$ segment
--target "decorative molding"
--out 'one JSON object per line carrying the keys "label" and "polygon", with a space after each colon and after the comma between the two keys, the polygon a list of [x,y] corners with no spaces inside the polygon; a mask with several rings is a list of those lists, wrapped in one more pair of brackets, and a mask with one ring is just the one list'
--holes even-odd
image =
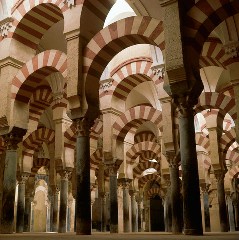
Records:
{"label": "decorative molding", "polygon": [[106,90],[111,87],[113,84],[114,80],[112,79],[109,79],[101,81],[100,86],[100,90],[104,91],[108,91]]}
{"label": "decorative molding", "polygon": [[151,67],[151,69],[153,72],[153,74],[158,76],[159,77],[164,78],[165,69],[165,65],[163,64],[159,64],[161,65],[156,65]]}
{"label": "decorative molding", "polygon": [[13,18],[9,17],[8,17],[4,19],[0,22],[0,35],[4,38],[8,36],[8,33],[12,26],[13,26],[12,24]]}
{"label": "decorative molding", "polygon": [[75,0],[65,0],[64,3],[68,5],[68,8],[71,8],[75,6],[76,5]]}

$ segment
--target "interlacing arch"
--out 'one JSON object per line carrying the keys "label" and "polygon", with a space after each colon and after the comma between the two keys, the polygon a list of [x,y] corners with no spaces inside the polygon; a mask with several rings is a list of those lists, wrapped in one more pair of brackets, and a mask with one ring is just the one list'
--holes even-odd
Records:
{"label": "interlacing arch", "polygon": [[152,197],[156,196],[163,197],[161,196],[165,194],[163,192],[158,186],[157,188],[155,187],[152,188],[147,191],[147,194],[148,198],[154,198]]}
{"label": "interlacing arch", "polygon": [[139,177],[139,181],[138,184],[139,182],[139,187],[143,187],[147,182],[152,181],[158,181],[159,177],[158,173],[154,173],[152,174],[148,174],[140,178]]}
{"label": "interlacing arch", "polygon": [[239,151],[235,149],[231,150],[228,150],[226,155],[226,159],[230,160],[233,164],[234,165],[235,165],[239,164]]}
{"label": "interlacing arch", "polygon": [[236,133],[234,128],[231,129],[231,130],[222,135],[221,139],[220,140],[220,149],[223,154],[223,159],[226,159],[226,155],[229,148],[236,140]]}
{"label": "interlacing arch", "polygon": [[101,119],[97,118],[94,123],[94,124],[91,129],[90,135],[90,139],[91,138],[95,140],[99,140],[97,139],[102,135],[103,131],[103,123]]}
{"label": "interlacing arch", "polygon": [[148,150],[149,151],[145,151],[141,152],[140,156],[139,157],[139,162],[143,162],[151,160],[157,160],[155,161],[160,162],[161,157],[160,156],[157,152],[155,152]]}
{"label": "interlacing arch", "polygon": [[200,0],[187,12],[187,16],[185,18],[184,25],[186,37],[185,41],[190,45],[191,45],[200,53],[204,43],[207,39],[210,33],[222,22],[229,17],[239,13],[239,4],[238,0],[228,0],[222,1],[216,0],[218,1],[212,0]]}
{"label": "interlacing arch", "polygon": [[47,50],[37,55],[27,62],[12,80],[12,90],[11,95],[12,99],[15,99],[25,103],[28,103],[31,96],[37,86],[37,85],[41,84],[43,80],[53,72],[60,72],[66,78],[67,71],[66,54],[57,50]]}
{"label": "interlacing arch", "polygon": [[149,106],[145,106],[141,105],[142,106],[137,106],[133,108],[131,108],[122,115],[118,117],[113,125],[113,134],[116,139],[122,142],[125,136],[131,129],[131,128],[135,128],[134,130],[144,122],[146,121],[150,121],[156,125],[158,129],[162,129],[162,116],[161,111]]}
{"label": "interlacing arch", "polygon": [[137,143],[147,141],[153,142],[157,142],[157,139],[154,133],[150,131],[145,131],[137,133],[134,137],[134,142]]}
{"label": "interlacing arch", "polygon": [[153,142],[145,141],[147,142],[142,142],[135,144],[127,151],[126,155],[126,159],[127,163],[134,163],[135,159],[139,156],[144,152],[149,151],[155,153],[154,157],[155,156],[159,157],[161,152],[161,147],[158,143],[154,142]]}
{"label": "interlacing arch", "polygon": [[37,158],[34,157],[33,160],[33,166],[31,170],[33,173],[37,173],[38,170],[42,167],[44,167],[49,168],[50,166],[50,159],[48,158],[39,158],[35,157]]}
{"label": "interlacing arch", "polygon": [[235,166],[229,170],[229,177],[232,178],[236,178],[234,177],[238,178],[239,176],[239,166]]}
{"label": "interlacing arch", "polygon": [[38,122],[40,118],[40,117],[46,108],[50,106],[53,100],[51,88],[48,86],[39,86],[41,87],[37,87],[37,88],[31,97],[29,107],[29,119]]}
{"label": "interlacing arch", "polygon": [[116,22],[103,29],[95,35],[92,39],[87,45],[84,52],[84,78],[86,82],[85,86],[86,88],[86,96],[88,103],[94,105],[98,103],[99,99],[99,90],[98,86],[100,77],[108,63],[114,56],[122,50],[133,45],[140,44],[140,43],[147,44],[157,45],[162,50],[164,50],[164,45],[163,24],[161,21],[148,17],[136,16],[138,17],[129,17]]}
{"label": "interlacing arch", "polygon": [[226,115],[227,112],[230,116],[231,116],[233,120],[235,120],[237,116],[237,114],[235,106],[235,99],[232,98],[221,93],[211,92],[203,92],[200,96],[198,100],[198,103],[195,108],[196,112],[199,112],[208,109],[218,109],[222,111],[222,114]]}
{"label": "interlacing arch", "polygon": [[148,168],[153,168],[158,172],[160,172],[160,164],[157,162],[146,161],[146,162],[139,163],[133,170],[133,173],[134,177],[139,178],[145,170],[150,169]]}
{"label": "interlacing arch", "polygon": [[210,143],[209,138],[209,137],[204,134],[200,133],[196,133],[195,135],[196,139],[196,144],[203,147],[203,148],[209,152]]}
{"label": "interlacing arch", "polygon": [[75,149],[76,139],[76,128],[74,123],[72,123],[69,128],[65,131],[64,136],[64,147],[69,147],[67,148]]}
{"label": "interlacing arch", "polygon": [[141,83],[148,81],[153,81],[156,86],[163,82],[163,79],[152,72],[151,68],[152,64],[152,60],[144,57],[138,57],[140,58],[136,58],[128,60],[123,64],[122,64],[112,71],[111,76],[112,80],[112,84],[106,91],[104,88],[100,88],[100,97],[102,97],[106,95],[113,95],[113,96],[122,100],[126,100],[126,99],[128,95],[134,87],[138,86]]}
{"label": "interlacing arch", "polygon": [[96,149],[96,151],[91,155],[90,160],[91,169],[95,169],[94,170],[98,169],[99,164],[102,163],[103,157],[103,151],[101,147],[100,149]]}
{"label": "interlacing arch", "polygon": [[39,128],[30,134],[23,142],[23,155],[29,156],[33,156],[35,150],[41,146],[43,142],[46,142],[47,144],[51,144],[54,142],[55,138],[55,134],[54,130],[43,127]]}

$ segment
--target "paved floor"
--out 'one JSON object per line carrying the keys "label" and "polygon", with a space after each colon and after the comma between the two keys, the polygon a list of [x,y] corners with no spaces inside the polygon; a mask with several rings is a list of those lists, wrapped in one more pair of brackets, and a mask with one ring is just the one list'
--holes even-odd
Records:
{"label": "paved floor", "polygon": [[112,239],[112,240],[116,239],[121,240],[145,240],[143,239],[152,240],[171,240],[169,239],[176,240],[201,240],[199,239],[208,240],[239,240],[239,232],[234,232],[230,233],[206,233],[202,236],[192,236],[178,235],[174,235],[167,233],[142,233],[120,234],[98,233],[93,233],[92,235],[88,236],[76,235],[73,233],[60,234],[54,233],[37,233],[9,234],[5,234],[7,235],[0,234],[0,240],[57,240],[65,239],[74,240],[78,239],[103,240],[108,240]]}

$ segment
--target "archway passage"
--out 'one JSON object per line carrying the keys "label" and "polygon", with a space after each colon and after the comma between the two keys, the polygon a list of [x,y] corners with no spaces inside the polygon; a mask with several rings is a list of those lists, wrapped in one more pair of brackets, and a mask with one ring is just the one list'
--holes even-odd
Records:
{"label": "archway passage", "polygon": [[151,230],[152,232],[161,231],[165,231],[164,218],[164,209],[162,201],[162,200],[158,195],[150,199],[150,216]]}

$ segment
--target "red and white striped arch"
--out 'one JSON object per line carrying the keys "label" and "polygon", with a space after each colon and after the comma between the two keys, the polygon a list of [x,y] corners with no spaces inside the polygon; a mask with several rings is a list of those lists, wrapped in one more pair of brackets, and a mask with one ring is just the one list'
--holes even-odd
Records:
{"label": "red and white striped arch", "polygon": [[67,148],[75,149],[76,139],[76,128],[74,123],[72,123],[70,127],[65,131],[64,136],[64,147],[69,147]]}
{"label": "red and white striped arch", "polygon": [[100,97],[102,97],[106,95],[112,95],[122,100],[125,100],[132,89],[141,83],[148,81],[153,81],[157,86],[161,83],[163,83],[163,80],[160,76],[160,78],[156,75],[155,75],[151,69],[152,63],[152,61],[153,60],[141,57],[133,59],[127,60],[125,64],[121,64],[119,69],[119,67],[118,67],[111,77],[113,79],[113,83],[112,85],[107,91],[103,89],[100,89]]}
{"label": "red and white striped arch", "polygon": [[102,163],[103,157],[103,153],[102,149],[98,149],[91,155],[90,159],[90,163],[91,169],[95,170],[98,169],[99,164]]}
{"label": "red and white striped arch", "polygon": [[45,142],[49,144],[51,144],[54,142],[55,138],[55,134],[54,130],[43,127],[44,128],[40,128],[31,133],[23,142],[23,155],[30,156],[30,157],[33,156],[35,150],[41,146],[43,142]]}
{"label": "red and white striped arch", "polygon": [[145,184],[150,181],[155,181],[157,180],[159,176],[156,174],[148,174],[144,176],[140,178],[139,177],[139,181],[138,184],[139,182],[139,187],[144,187]]}
{"label": "red and white striped arch", "polygon": [[[24,103],[28,103],[31,96],[34,91],[35,91],[36,87],[42,84],[44,79],[52,73],[57,71],[61,73],[65,78],[67,73],[66,58],[66,54],[61,52],[57,50],[48,50],[41,53],[36,56],[26,63],[13,79],[12,82],[12,99],[16,99]],[[47,84],[46,80],[43,82]]]}
{"label": "red and white striped arch", "polygon": [[35,89],[38,85],[42,84],[43,79],[44,79],[53,72],[59,71],[58,72],[62,73],[63,77],[66,77],[67,71],[66,54],[61,52],[57,50],[48,50],[37,55],[25,64],[12,80],[12,88],[11,97],[25,103],[28,103],[31,96]]}
{"label": "red and white striped arch", "polygon": [[142,131],[144,132],[140,132],[135,135],[134,140],[135,143],[144,142],[144,141],[157,142],[157,139],[154,133],[150,131]]}
{"label": "red and white striped arch", "polygon": [[[86,82],[86,95],[89,101],[98,101],[99,97],[99,91],[98,87],[100,77],[104,70],[107,65],[114,56],[122,50],[133,45],[140,44],[150,44],[157,45],[162,50],[164,50],[164,44],[163,23],[156,19],[149,17],[143,16],[138,16],[136,17],[129,17],[116,22],[103,29],[95,35],[87,45],[84,52],[84,78]],[[92,93],[92,86],[95,86],[96,89]]]}
{"label": "red and white striped arch", "polygon": [[235,150],[230,151],[232,150],[228,150],[226,155],[226,159],[230,160],[231,162],[232,160],[233,165],[237,165],[239,162],[239,153],[238,151],[234,149]]}
{"label": "red and white striped arch", "polygon": [[209,138],[209,137],[205,135],[200,133],[196,133],[195,136],[196,140],[196,144],[203,147],[203,148],[209,152],[210,143]]}
{"label": "red and white striped arch", "polygon": [[103,123],[101,119],[97,118],[95,121],[94,125],[92,126],[90,134],[90,138],[95,139],[93,140],[98,140],[99,136],[102,135],[103,131]]}
{"label": "red and white striped arch", "polygon": [[232,179],[233,178],[239,178],[239,166],[234,166],[234,167],[230,169],[229,173],[229,177]]}
{"label": "red and white striped arch", "polygon": [[50,159],[46,158],[33,158],[33,166],[31,170],[33,173],[37,173],[37,172],[40,168],[44,166],[44,167],[49,168],[50,166]]}
{"label": "red and white striped arch", "polygon": [[157,162],[160,162],[161,157],[162,156],[157,154],[157,153],[150,151],[143,151],[140,155],[139,161],[141,162],[145,162],[146,161],[155,159]]}
{"label": "red and white striped arch", "polygon": [[210,33],[222,22],[227,18],[239,12],[239,4],[238,0],[226,0],[222,1],[208,0],[199,0],[193,7],[189,9],[185,18],[184,25],[185,30],[186,40],[188,44],[192,44],[195,49],[200,53],[204,43],[207,39]]}
{"label": "red and white striped arch", "polygon": [[113,134],[116,139],[120,141],[123,141],[126,135],[130,130],[130,129],[134,127],[135,129],[145,121],[150,121],[155,124],[158,128],[162,130],[162,116],[161,111],[149,106],[137,106],[133,108],[132,108],[127,111],[122,115],[118,117],[113,125]]}
{"label": "red and white striped arch", "polygon": [[235,106],[235,99],[231,98],[230,97],[220,93],[213,92],[205,92],[201,94],[198,100],[198,103],[195,108],[196,112],[198,112],[202,111],[206,109],[212,109],[210,108],[219,109],[223,111],[221,112],[225,115],[227,113],[231,116],[233,120],[235,120],[237,116],[237,114]]}
{"label": "red and white striped arch", "polygon": [[148,162],[143,162],[138,164],[133,170],[133,173],[134,177],[139,178],[146,169],[153,168],[158,172],[160,172],[160,165],[159,163],[147,161]]}
{"label": "red and white striped arch", "polygon": [[154,187],[152,188],[149,190],[148,190],[147,194],[148,198],[151,198],[155,196],[163,197],[161,196],[165,195],[163,191],[159,188]]}
{"label": "red and white striped arch", "polygon": [[29,119],[38,122],[40,118],[40,117],[46,108],[50,106],[53,100],[51,88],[48,86],[41,86],[37,88],[31,97],[29,107]]}
{"label": "red and white striped arch", "polygon": [[143,153],[143,152],[148,151],[155,153],[155,154],[159,159],[161,151],[161,146],[157,143],[156,142],[152,142],[146,141],[147,142],[142,142],[135,144],[127,151],[126,155],[126,159],[127,163],[131,164],[134,163],[135,159]]}
{"label": "red and white striped arch", "polygon": [[231,129],[231,130],[222,135],[221,139],[220,140],[220,149],[223,154],[223,159],[226,159],[226,155],[229,148],[236,140],[236,134],[235,129]]}

